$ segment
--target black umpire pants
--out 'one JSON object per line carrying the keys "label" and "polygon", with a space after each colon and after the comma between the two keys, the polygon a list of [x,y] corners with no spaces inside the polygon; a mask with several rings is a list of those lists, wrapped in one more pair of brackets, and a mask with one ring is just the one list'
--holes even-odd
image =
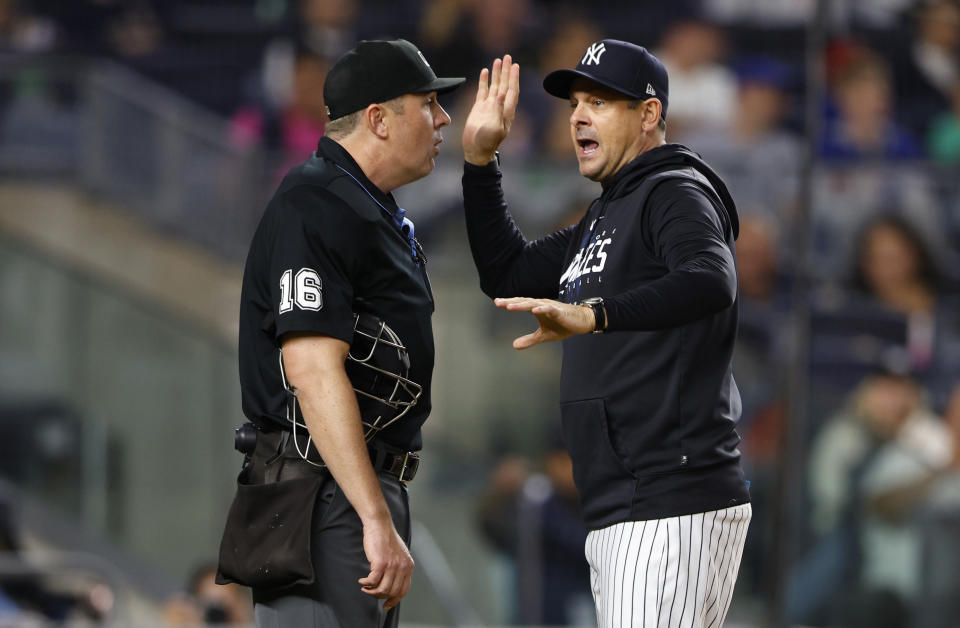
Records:
{"label": "black umpire pants", "polygon": [[[363,547],[363,532],[361,520],[328,471],[319,471],[324,477],[314,508],[313,528],[310,551],[316,577],[314,584],[288,588],[279,592],[253,590],[253,597],[257,628],[398,628],[400,604],[385,613],[382,608],[383,601],[362,592],[358,580],[368,575],[370,568]],[[408,493],[406,487],[396,476],[384,471],[378,471],[378,478],[396,529],[409,547],[411,531]]]}

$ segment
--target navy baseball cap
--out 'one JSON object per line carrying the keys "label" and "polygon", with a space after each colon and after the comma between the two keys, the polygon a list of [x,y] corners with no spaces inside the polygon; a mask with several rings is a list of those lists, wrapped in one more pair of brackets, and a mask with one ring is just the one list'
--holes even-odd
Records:
{"label": "navy baseball cap", "polygon": [[438,78],[420,51],[406,39],[388,40],[365,40],[339,58],[330,70],[324,84],[323,93],[329,117],[333,120],[362,109],[373,103],[385,102],[408,93],[449,92],[465,82],[465,78]]}
{"label": "navy baseball cap", "polygon": [[568,98],[572,83],[578,78],[585,78],[635,99],[642,100],[656,98],[662,103],[662,118],[666,118],[668,102],[668,77],[666,69],[660,60],[643,47],[628,42],[611,39],[604,39],[589,46],[575,69],[561,69],[548,73],[543,82],[544,89],[550,94],[559,98]]}

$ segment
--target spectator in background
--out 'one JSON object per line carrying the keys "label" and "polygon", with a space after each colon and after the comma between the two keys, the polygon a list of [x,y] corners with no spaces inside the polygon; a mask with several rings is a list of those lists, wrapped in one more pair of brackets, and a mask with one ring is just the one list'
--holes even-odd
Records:
{"label": "spectator in background", "polygon": [[15,505],[5,499],[0,499],[0,555],[7,560],[6,571],[0,579],[0,626],[88,625],[101,623],[107,620],[114,606],[114,593],[107,585],[76,570],[72,572],[71,577],[56,572],[56,567],[33,567],[21,543],[20,526],[16,520]]}
{"label": "spectator in background", "polygon": [[935,160],[944,164],[960,164],[960,80],[958,80],[951,92],[951,108],[934,119],[930,126],[927,148],[929,155]]}
{"label": "spectator in background", "polygon": [[864,225],[877,218],[890,208],[922,235],[935,259],[942,260],[950,249],[946,233],[944,211],[940,204],[927,172],[920,165],[861,163],[838,164],[822,163],[815,169],[813,194],[814,246],[814,269],[821,280],[841,282],[847,279],[843,272],[855,265],[855,252],[851,246]]}
{"label": "spectator in background", "polygon": [[706,127],[726,127],[733,123],[736,98],[736,77],[722,63],[726,48],[726,41],[720,29],[710,23],[698,20],[683,20],[672,25],[664,35],[658,48],[654,53],[663,63],[670,78],[669,88],[670,98],[670,131],[673,141],[685,143],[688,135]]}
{"label": "spectator in background", "polygon": [[164,606],[164,621],[169,626],[193,626],[210,624],[249,625],[253,623],[252,605],[249,591],[245,587],[235,584],[219,585],[215,582],[217,567],[215,563],[204,563],[196,567],[188,579],[187,591],[183,594],[172,597]]}
{"label": "spectator in background", "polygon": [[[711,19],[725,24],[750,25],[758,27],[805,29],[813,18],[818,4],[813,0],[703,0],[705,14]],[[827,2],[829,25],[837,30],[846,31],[854,27],[864,27],[877,30],[897,29],[899,15],[918,0],[846,0],[842,2]]]}
{"label": "spectator in background", "polygon": [[108,30],[108,41],[111,52],[117,56],[132,62],[138,58],[145,57],[159,51],[164,40],[164,34],[157,15],[149,5],[145,3],[141,6],[134,6],[123,11],[110,24]]}
{"label": "spectator in background", "polygon": [[[514,58],[523,65],[533,66],[537,51],[544,38],[544,33],[534,0],[464,0],[460,2],[436,0],[427,3],[420,29],[424,34],[424,54],[432,60],[436,72],[464,72],[464,68],[470,68],[470,72],[479,72],[478,68],[484,67],[505,50],[511,51]],[[437,12],[447,13],[438,26]]]}
{"label": "spectator in background", "polygon": [[769,374],[777,371],[782,355],[781,322],[789,308],[790,282],[779,262],[776,227],[769,220],[759,216],[745,216],[741,220],[736,250],[738,284],[741,301],[738,341],[735,351],[734,370],[743,380],[739,385],[743,407],[742,427],[749,426],[752,416],[777,398],[778,384]]}
{"label": "spectator in background", "polygon": [[0,0],[0,53],[41,53],[48,52],[54,49],[58,42],[59,34],[54,22],[48,18],[27,13],[22,6],[23,0]]}
{"label": "spectator in background", "polygon": [[960,379],[958,379],[953,388],[944,412],[944,420],[951,432],[954,454],[954,467],[956,467],[958,459],[960,459]]}
{"label": "spectator in background", "polygon": [[709,20],[724,24],[746,25],[770,28],[804,28],[814,16],[816,5],[808,0],[703,0],[703,12]]}
{"label": "spectator in background", "polygon": [[923,239],[904,219],[892,214],[883,216],[871,222],[865,227],[856,244],[856,263],[853,279],[854,289],[880,306],[901,313],[907,320],[907,348],[911,367],[932,389],[936,400],[941,401],[952,381],[943,381],[960,371],[960,322],[956,297],[945,292],[944,279]]}
{"label": "spectator in background", "polygon": [[822,280],[841,281],[843,269],[853,266],[851,243],[864,225],[878,216],[884,208],[895,207],[896,213],[907,220],[927,240],[935,258],[941,259],[949,249],[944,227],[944,214],[923,164],[917,161],[922,155],[914,138],[894,121],[889,73],[886,64],[872,51],[854,44],[842,43],[831,47],[828,52],[828,76],[831,95],[820,143],[821,163],[815,173],[813,195],[815,270]]}
{"label": "spectator in background", "polygon": [[917,138],[925,138],[931,127],[931,121],[950,109],[953,89],[960,80],[960,2],[956,0],[933,0],[917,4],[912,36],[904,49],[894,56],[894,65],[898,110],[903,116],[904,122]]}
{"label": "spectator in background", "polygon": [[820,155],[822,159],[834,162],[847,162],[861,160],[886,160],[919,159],[922,153],[914,137],[896,122],[893,115],[892,81],[889,69],[883,59],[868,48],[846,42],[833,44],[827,53],[829,92],[830,102],[820,141]]}
{"label": "spectator in background", "polygon": [[778,259],[778,237],[776,223],[761,215],[747,215],[740,221],[740,234],[737,241],[737,262],[738,284],[744,305],[761,309],[775,309],[788,295],[789,286],[786,281]]}
{"label": "spectator in background", "polygon": [[781,267],[776,224],[762,214],[741,216],[740,229],[735,252],[740,300],[740,315],[737,339],[733,356],[733,369],[736,374],[743,410],[737,430],[744,436],[741,446],[745,474],[752,479],[750,489],[753,506],[753,519],[744,549],[741,573],[744,586],[758,595],[770,578],[768,550],[776,533],[769,507],[775,493],[785,412],[783,391],[785,366],[783,321],[790,302],[790,282]]}
{"label": "spectator in background", "polygon": [[857,263],[854,275],[854,288],[884,305],[907,315],[919,315],[931,319],[941,278],[927,246],[913,228],[903,219],[894,214],[887,214],[866,225],[856,245]]}
{"label": "spectator in background", "polygon": [[917,383],[911,377],[891,372],[880,372],[867,378],[850,397],[844,409],[830,419],[813,442],[810,464],[811,524],[819,542],[800,560],[798,572],[794,574],[789,609],[790,620],[805,623],[818,622],[817,615],[830,608],[832,618],[842,617],[849,628],[902,628],[909,624],[908,607],[919,580],[919,540],[912,524],[915,502],[893,509],[893,498],[933,468],[946,468],[953,456],[951,440],[943,422],[929,408]]}
{"label": "spectator in background", "polygon": [[259,91],[265,107],[279,110],[287,106],[295,89],[296,66],[304,51],[308,51],[320,59],[335,59],[352,47],[357,38],[356,25],[358,10],[357,0],[292,0],[291,4],[294,8],[285,34],[270,41],[264,49],[259,75]]}
{"label": "spectator in background", "polygon": [[559,438],[553,438],[549,449],[543,456],[543,473],[527,474],[524,462],[516,458],[506,458],[495,468],[489,489],[481,498],[478,514],[479,524],[485,539],[501,553],[511,558],[514,566],[515,579],[513,609],[516,623],[539,625],[585,625],[585,620],[593,621],[594,610],[590,590],[589,570],[583,550],[587,532],[579,512],[577,492],[573,480],[572,463]]}
{"label": "spectator in background", "polygon": [[949,467],[941,471],[931,470],[926,481],[920,480],[915,489],[926,496],[921,519],[921,541],[924,546],[919,598],[916,604],[916,615],[915,628],[952,628],[960,614],[960,573],[956,568],[956,558],[960,552],[960,381],[955,375],[952,392],[944,412],[944,421],[951,435],[953,457]]}
{"label": "spectator in background", "polygon": [[496,550],[511,557],[516,554],[517,503],[525,482],[530,478],[527,459],[517,455],[508,455],[499,459],[493,467],[487,486],[478,502],[477,515],[478,525],[485,540]]}
{"label": "spectator in background", "polygon": [[[580,55],[594,42],[600,40],[603,36],[598,25],[583,14],[561,10],[552,29],[552,35],[544,44],[538,59],[538,72],[534,73],[536,80],[540,80],[545,72],[561,66]],[[537,109],[542,112],[536,133],[538,146],[541,157],[551,162],[568,166],[574,162],[575,158],[570,149],[569,129],[570,121],[570,104],[551,97],[538,88],[524,91],[525,96],[529,94],[528,99],[534,102]]]}
{"label": "spectator in background", "polygon": [[165,42],[165,34],[153,0],[74,0],[70,2],[50,2],[49,14],[56,19],[63,34],[66,46],[73,52],[111,56],[136,65],[138,61],[160,51]]}
{"label": "spectator in background", "polygon": [[[64,106],[72,96],[57,73],[43,64],[20,64],[3,59],[4,73],[0,81],[0,145],[42,146],[50,154],[56,155],[65,163],[73,163],[77,149],[79,129],[83,127],[75,112]],[[62,46],[64,37],[63,29],[52,19],[30,10],[33,5],[26,5],[25,0],[0,0],[0,55],[23,56],[55,52]],[[23,158],[23,150],[17,150],[18,159]]]}
{"label": "spectator in background", "polygon": [[330,58],[335,58],[351,47],[355,38],[355,24],[358,12],[358,0],[297,0],[299,19],[297,23],[297,42],[309,48],[319,55]]}
{"label": "spectator in background", "polygon": [[293,166],[305,160],[316,148],[319,138],[323,136],[328,119],[323,96],[323,85],[330,65],[328,60],[307,49],[299,49],[292,70],[292,83],[288,98],[277,110],[269,106],[249,106],[241,108],[231,119],[231,138],[234,145],[240,148],[248,148],[261,142],[268,154],[268,161],[279,178]]}
{"label": "spectator in background", "polygon": [[785,64],[770,58],[757,57],[743,60],[735,65],[738,81],[735,106],[736,114],[731,124],[693,132],[687,137],[687,144],[706,159],[725,179],[742,215],[764,214],[780,224],[790,224],[797,196],[801,146],[798,139],[783,128],[783,121],[790,108],[790,97],[787,90],[791,81],[791,68]]}
{"label": "spectator in background", "polygon": [[[507,51],[524,67],[535,67],[538,53],[547,31],[542,18],[538,13],[539,5],[533,0],[464,0],[460,2],[447,2],[436,0],[427,5],[420,26],[421,31],[430,34],[422,50],[438,73],[450,72],[475,76],[495,58]],[[520,103],[510,138],[501,148],[502,156],[518,161],[529,158],[536,149],[537,120],[543,114],[537,107],[543,99]],[[462,126],[474,102],[473,96],[464,89],[451,112],[453,123],[448,133],[453,137],[460,137]],[[529,93],[540,91],[538,81],[543,77],[532,71],[524,80],[530,83],[526,88]],[[443,28],[439,28],[431,19],[438,12],[446,12]]]}

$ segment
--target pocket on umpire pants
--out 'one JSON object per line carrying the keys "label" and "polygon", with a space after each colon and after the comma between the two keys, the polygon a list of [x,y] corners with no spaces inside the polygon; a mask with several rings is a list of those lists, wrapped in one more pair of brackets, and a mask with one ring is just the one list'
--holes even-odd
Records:
{"label": "pocket on umpire pants", "polygon": [[574,479],[577,487],[584,518],[589,525],[617,518],[625,511],[629,512],[635,490],[635,478],[614,450],[611,442],[605,404],[602,398],[561,403],[561,414],[563,437],[573,462]]}
{"label": "pocket on umpire pants", "polygon": [[315,582],[315,573],[311,558],[312,527],[318,492],[325,479],[325,474],[315,472],[305,477],[264,484],[244,484],[242,472],[235,496],[229,511],[220,547],[217,583],[224,584],[232,582],[258,589],[278,589]]}

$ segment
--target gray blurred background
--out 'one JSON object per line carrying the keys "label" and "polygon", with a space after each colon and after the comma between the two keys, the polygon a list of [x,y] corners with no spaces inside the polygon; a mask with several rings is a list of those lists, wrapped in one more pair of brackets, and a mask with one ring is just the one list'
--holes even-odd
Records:
{"label": "gray blurred background", "polygon": [[738,255],[742,319],[734,372],[745,401],[740,431],[755,510],[728,626],[960,626],[960,307],[957,300],[960,204],[960,6],[955,0],[694,0],[583,3],[561,0],[0,0],[0,625],[113,623],[139,626],[250,622],[245,593],[207,585],[241,458],[233,449],[233,429],[242,422],[236,360],[237,311],[243,259],[260,214],[285,170],[309,156],[325,126],[321,86],[330,63],[359,39],[406,37],[417,44],[440,76],[468,76],[467,86],[441,101],[452,117],[434,174],[397,192],[424,245],[437,300],[434,411],[424,430],[424,463],[411,488],[417,570],[401,615],[405,626],[594,625],[574,491],[556,430],[560,346],[517,353],[509,342],[534,326],[533,320],[497,311],[480,292],[461,218],[459,135],[480,69],[507,51],[522,64],[520,113],[501,156],[507,200],[519,225],[531,240],[576,220],[600,188],[579,176],[567,131],[568,107],[539,88],[546,71],[573,65],[590,42],[610,36],[646,45],[665,61],[671,80],[668,138],[697,150],[727,180],[742,215]]}

